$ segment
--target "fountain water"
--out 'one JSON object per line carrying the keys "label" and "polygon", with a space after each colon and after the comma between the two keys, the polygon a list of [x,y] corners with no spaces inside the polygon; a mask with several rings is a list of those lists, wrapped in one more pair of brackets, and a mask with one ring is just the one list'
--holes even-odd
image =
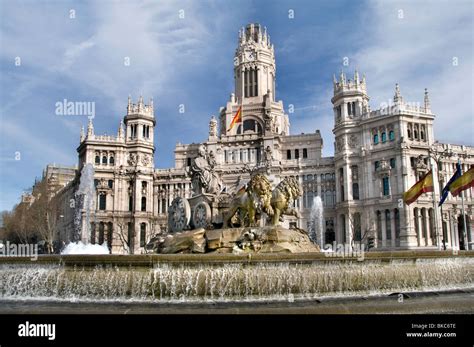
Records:
{"label": "fountain water", "polygon": [[130,301],[156,301],[161,302],[178,301],[193,302],[220,301],[267,301],[294,300],[329,297],[384,295],[392,293],[416,291],[437,291],[473,288],[474,257],[450,256],[446,255],[442,258],[425,257],[421,254],[415,258],[408,256],[397,259],[383,258],[366,259],[362,262],[352,259],[327,260],[321,257],[311,261],[281,261],[268,259],[263,262],[235,262],[212,260],[197,262],[179,258],[174,261],[165,260],[176,258],[157,257],[155,263],[150,258],[144,259],[144,264],[129,262],[117,257],[114,262],[104,264],[102,259],[91,257],[64,258],[64,263],[37,263],[12,261],[0,263],[0,300],[19,300]]}
{"label": "fountain water", "polygon": [[324,248],[324,232],[323,223],[324,219],[323,212],[323,205],[320,196],[316,196],[313,200],[310,217],[310,230],[309,234],[310,238],[314,243],[318,244],[321,250]]}
{"label": "fountain water", "polygon": [[[68,244],[61,254],[110,254],[106,244],[98,245],[89,244],[91,234],[90,231],[90,216],[95,194],[94,175],[95,171],[92,164],[89,163],[84,165],[82,170],[78,189],[75,194],[75,216],[74,220],[75,228],[75,232],[73,236],[73,242]],[[84,209],[86,213],[86,218],[85,223],[83,223],[82,216],[82,210]]]}

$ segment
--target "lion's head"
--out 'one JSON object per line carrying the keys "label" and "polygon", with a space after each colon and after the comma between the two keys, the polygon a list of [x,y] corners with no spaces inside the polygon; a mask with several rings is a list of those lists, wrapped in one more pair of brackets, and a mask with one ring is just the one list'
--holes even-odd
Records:
{"label": "lion's head", "polygon": [[258,174],[253,175],[249,183],[249,189],[253,192],[259,196],[271,196],[271,184],[267,178],[267,177],[262,174],[258,173]]}

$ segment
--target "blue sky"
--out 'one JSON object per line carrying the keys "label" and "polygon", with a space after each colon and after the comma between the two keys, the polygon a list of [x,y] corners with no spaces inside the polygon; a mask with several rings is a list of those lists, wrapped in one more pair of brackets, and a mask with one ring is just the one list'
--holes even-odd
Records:
{"label": "blue sky", "polygon": [[[155,166],[161,168],[174,166],[173,151],[176,143],[201,142],[206,138],[209,118],[224,106],[233,88],[233,55],[236,47],[239,28],[250,22],[258,22],[267,27],[276,51],[277,75],[277,99],[283,100],[286,109],[292,103],[296,111],[290,115],[292,134],[321,130],[324,141],[324,155],[333,155],[331,94],[333,73],[338,74],[342,68],[351,75],[355,68],[366,75],[371,106],[373,110],[393,97],[395,83],[399,83],[405,101],[422,102],[425,86],[429,90],[433,112],[438,116],[435,122],[435,137],[440,141],[474,145],[473,88],[473,4],[469,1],[234,1],[48,1],[1,1],[0,7],[0,210],[10,209],[48,163],[76,165],[80,128],[88,122],[86,116],[59,116],[55,114],[55,103],[63,100],[96,102],[95,133],[115,134],[126,109],[128,94],[135,100],[142,94],[146,100],[153,96],[157,123],[155,134]],[[130,57],[130,66],[124,66],[124,57]],[[349,66],[343,66],[343,57],[349,57]],[[185,113],[179,114],[180,104],[185,105]],[[21,65],[15,66],[15,57],[21,58]],[[70,18],[72,9],[76,18]]]}

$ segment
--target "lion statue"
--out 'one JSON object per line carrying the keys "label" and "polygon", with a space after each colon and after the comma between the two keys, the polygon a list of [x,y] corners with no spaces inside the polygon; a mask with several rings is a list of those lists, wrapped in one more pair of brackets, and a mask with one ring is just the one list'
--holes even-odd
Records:
{"label": "lion statue", "polygon": [[302,194],[298,181],[295,177],[291,176],[292,177],[287,177],[281,181],[273,191],[270,202],[273,213],[271,216],[271,225],[277,225],[282,220],[283,215],[291,215],[300,218],[298,211],[293,208],[293,204],[294,200],[301,196]]}
{"label": "lion statue", "polygon": [[250,182],[237,191],[231,199],[229,211],[224,216],[223,227],[226,228],[230,225],[232,228],[232,219],[238,210],[242,226],[243,225],[250,226],[256,226],[260,216],[264,211],[268,216],[273,216],[273,210],[270,203],[272,196],[271,185],[268,179],[263,174],[257,173],[251,177]]}

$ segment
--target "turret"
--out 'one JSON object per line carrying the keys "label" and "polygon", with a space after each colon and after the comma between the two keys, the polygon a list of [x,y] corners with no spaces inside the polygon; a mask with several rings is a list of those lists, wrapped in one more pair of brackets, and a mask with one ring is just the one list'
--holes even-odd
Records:
{"label": "turret", "polygon": [[138,100],[137,104],[132,103],[131,98],[128,98],[127,113],[124,118],[124,122],[126,129],[126,142],[135,141],[143,141],[153,143],[153,130],[155,123],[153,100],[151,98],[148,105],[145,104],[142,96],[140,96]]}
{"label": "turret", "polygon": [[357,118],[368,111],[368,104],[369,98],[367,93],[365,77],[364,75],[361,81],[357,70],[355,70],[353,80],[348,79],[343,71],[341,71],[338,81],[333,74],[333,83],[334,95],[331,101],[334,106],[334,111],[335,123],[336,125],[342,122]]}

